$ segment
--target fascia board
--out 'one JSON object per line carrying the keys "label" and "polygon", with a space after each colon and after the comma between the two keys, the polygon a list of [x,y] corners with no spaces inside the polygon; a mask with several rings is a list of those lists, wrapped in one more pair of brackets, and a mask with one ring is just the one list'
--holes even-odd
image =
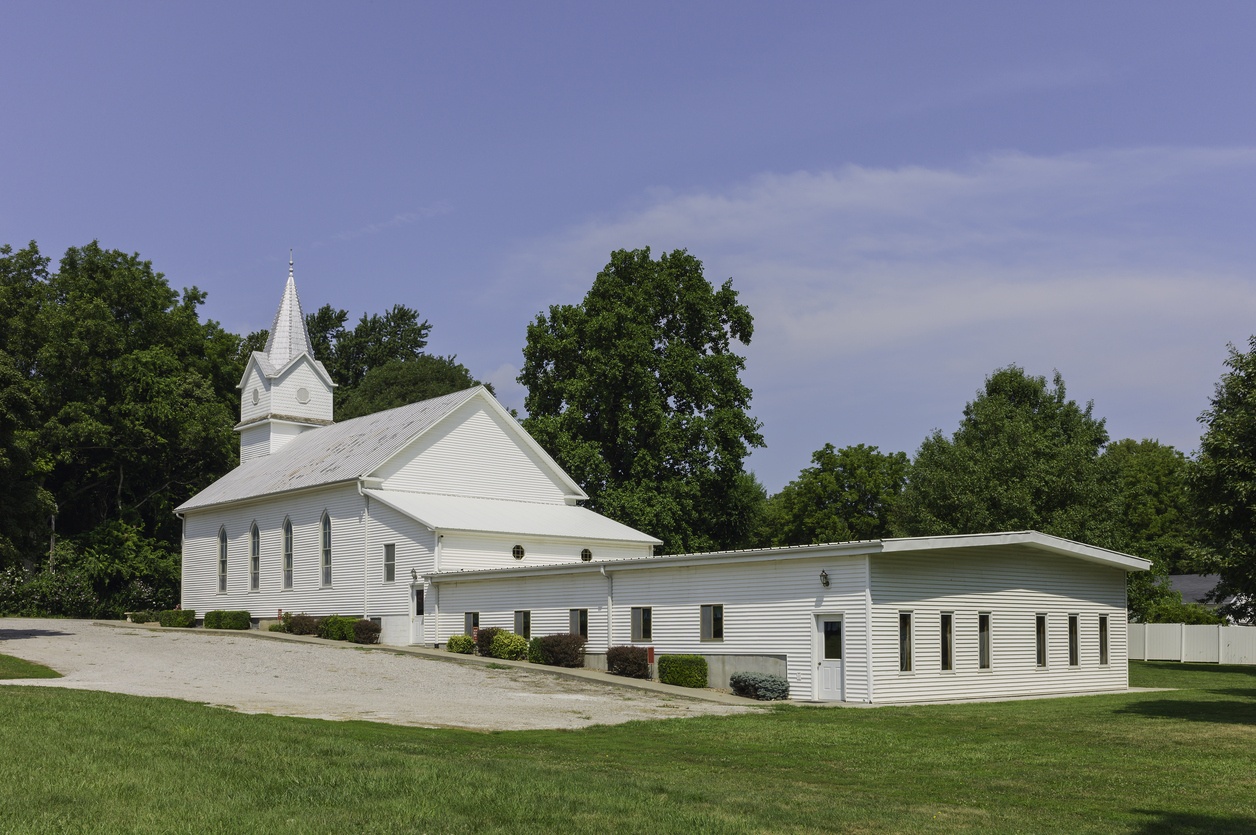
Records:
{"label": "fascia board", "polygon": [[883,553],[899,553],[1008,546],[1022,546],[1131,571],[1144,571],[1150,569],[1151,561],[1139,557],[1084,544],[1034,531],[1011,532],[891,539],[883,540]]}
{"label": "fascia board", "polygon": [[280,369],[276,371],[271,379],[278,379],[286,375],[292,369],[302,362],[308,363],[315,373],[325,384],[332,388],[338,387],[321,363],[311,358],[308,354],[302,353],[294,357]]}

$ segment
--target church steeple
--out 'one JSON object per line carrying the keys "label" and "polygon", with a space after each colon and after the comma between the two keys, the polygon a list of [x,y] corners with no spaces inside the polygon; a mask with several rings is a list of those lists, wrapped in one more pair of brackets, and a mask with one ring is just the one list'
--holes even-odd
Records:
{"label": "church steeple", "polygon": [[241,463],[272,453],[302,432],[332,423],[332,391],[335,385],[323,365],[313,357],[310,340],[295,284],[293,259],[290,252],[288,279],[264,351],[252,353],[239,386],[241,393],[241,423],[235,428],[241,435]]}

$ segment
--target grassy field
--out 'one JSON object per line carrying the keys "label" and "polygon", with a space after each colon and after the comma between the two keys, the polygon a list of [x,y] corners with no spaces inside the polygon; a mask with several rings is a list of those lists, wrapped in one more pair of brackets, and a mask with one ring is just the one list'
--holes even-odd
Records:
{"label": "grassy field", "polygon": [[6,655],[0,654],[0,680],[51,678],[58,678],[62,675],[47,667]]}
{"label": "grassy field", "polygon": [[0,832],[29,832],[517,832],[614,830],[652,832],[947,832],[1256,833],[1256,668],[1135,663],[1132,674],[1135,685],[1180,688],[1167,692],[972,705],[866,709],[823,709],[787,706],[759,715],[647,722],[577,731],[480,733],[242,715],[208,706],[91,692],[15,686],[0,688]]}

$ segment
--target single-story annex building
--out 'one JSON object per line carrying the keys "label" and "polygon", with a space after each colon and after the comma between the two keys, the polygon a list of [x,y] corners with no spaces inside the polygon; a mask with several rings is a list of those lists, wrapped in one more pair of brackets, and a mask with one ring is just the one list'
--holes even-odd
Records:
{"label": "single-story annex building", "polygon": [[241,465],[177,508],[184,524],[182,606],[198,610],[245,609],[255,618],[273,618],[281,611],[359,615],[380,621],[382,643],[437,646],[478,626],[499,626],[529,636],[571,631],[587,636],[589,665],[597,665],[610,645],[637,644],[661,654],[692,653],[707,656],[712,686],[726,686],[732,671],[773,672],[789,679],[792,699],[874,702],[979,698],[1124,689],[1127,685],[1126,572],[1147,570],[1147,560],[1033,532],[900,539],[654,557],[659,540],[578,505],[588,497],[485,388],[479,387],[341,423],[332,422],[332,380],[312,355],[291,269],[266,350],[252,355],[241,381]]}

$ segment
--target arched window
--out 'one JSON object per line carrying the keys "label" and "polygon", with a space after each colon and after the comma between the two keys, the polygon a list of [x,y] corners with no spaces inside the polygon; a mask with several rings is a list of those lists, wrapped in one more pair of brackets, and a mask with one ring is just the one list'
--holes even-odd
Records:
{"label": "arched window", "polygon": [[292,588],[293,582],[293,535],[291,521],[285,517],[282,530],[283,550],[283,588],[288,589]]}
{"label": "arched window", "polygon": [[330,586],[332,582],[332,545],[331,522],[329,514],[325,511],[322,518],[321,525],[322,580],[323,586]]}
{"label": "arched window", "polygon": [[258,528],[256,522],[251,525],[250,536],[250,590],[255,591],[259,589],[260,581],[260,537]]}
{"label": "arched window", "polygon": [[227,566],[228,542],[225,527],[220,529],[218,536],[218,592],[225,593],[227,589]]}

